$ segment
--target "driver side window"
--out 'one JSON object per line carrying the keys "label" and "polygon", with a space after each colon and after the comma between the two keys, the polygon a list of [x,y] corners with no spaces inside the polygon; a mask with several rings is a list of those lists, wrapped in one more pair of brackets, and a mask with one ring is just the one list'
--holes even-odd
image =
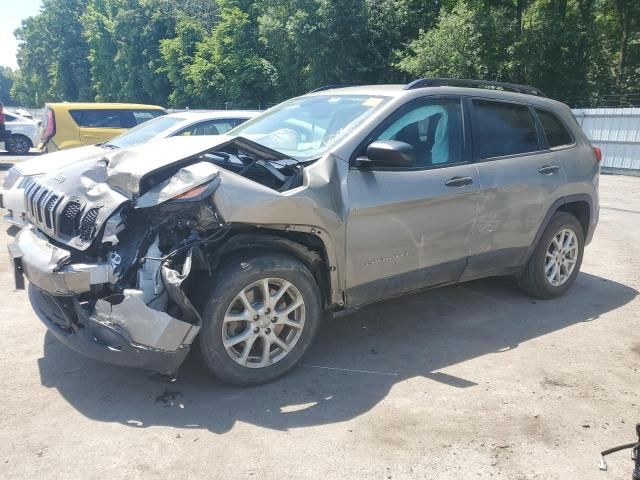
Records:
{"label": "driver side window", "polygon": [[460,99],[432,99],[419,102],[395,119],[375,140],[394,140],[403,142],[413,146],[416,156],[416,168],[425,168],[445,164],[461,162],[463,149],[462,108]]}

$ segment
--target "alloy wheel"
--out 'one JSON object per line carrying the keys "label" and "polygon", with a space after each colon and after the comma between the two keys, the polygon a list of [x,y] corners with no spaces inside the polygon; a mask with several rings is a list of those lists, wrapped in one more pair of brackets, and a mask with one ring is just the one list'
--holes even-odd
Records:
{"label": "alloy wheel", "polygon": [[250,368],[265,368],[282,360],[294,348],[302,333],[305,321],[305,302],[300,292],[291,282],[278,278],[265,278],[252,283],[241,290],[234,298],[227,309],[222,326],[222,338],[224,347],[229,357],[242,366]]}
{"label": "alloy wheel", "polygon": [[20,154],[24,154],[29,152],[30,146],[28,141],[23,137],[19,136],[15,136],[10,139],[9,146],[11,153]]}
{"label": "alloy wheel", "polygon": [[571,276],[577,263],[579,252],[579,245],[577,236],[573,230],[565,228],[555,235],[548,246],[545,259],[545,275],[548,282],[553,286],[557,287],[563,285]]}

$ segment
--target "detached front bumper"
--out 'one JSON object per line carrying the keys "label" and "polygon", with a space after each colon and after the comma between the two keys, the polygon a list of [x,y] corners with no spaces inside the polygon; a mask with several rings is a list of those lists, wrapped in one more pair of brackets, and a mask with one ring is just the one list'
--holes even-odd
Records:
{"label": "detached front bumper", "polygon": [[106,363],[154,371],[164,374],[171,374],[176,372],[191,349],[188,345],[173,352],[157,350],[134,344],[125,331],[112,324],[104,323],[92,317],[74,297],[67,298],[55,297],[31,285],[29,289],[30,302],[35,312],[51,333],[66,346],[83,355]]}
{"label": "detached front bumper", "polygon": [[189,323],[172,317],[166,313],[149,308],[138,296],[118,294],[98,299],[91,293],[92,285],[109,283],[113,275],[112,267],[106,263],[88,264],[69,264],[70,252],[51,244],[31,226],[19,232],[14,243],[8,248],[18,290],[24,287],[23,274],[30,280],[29,297],[35,312],[47,327],[60,341],[74,350],[89,357],[112,364],[151,370],[166,374],[175,372],[188,354],[191,345],[199,330],[199,324]]}

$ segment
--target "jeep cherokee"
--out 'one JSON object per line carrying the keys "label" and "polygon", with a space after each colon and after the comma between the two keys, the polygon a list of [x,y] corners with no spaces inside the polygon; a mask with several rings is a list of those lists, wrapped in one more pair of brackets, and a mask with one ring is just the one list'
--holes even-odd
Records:
{"label": "jeep cherokee", "polygon": [[32,307],[56,338],[79,352],[103,361],[173,374],[195,344],[206,366],[218,379],[247,386],[272,380],[296,365],[312,341],[323,313],[349,309],[412,291],[498,275],[515,275],[524,291],[543,300],[559,296],[573,284],[598,220],[599,151],[591,146],[566,105],[547,98],[536,88],[502,83],[444,79],[421,79],[410,84],[324,88],[285,102],[220,137],[175,138],[103,154],[37,178],[25,190],[29,227],[21,230],[9,248],[18,288],[24,288],[23,274],[29,278]]}

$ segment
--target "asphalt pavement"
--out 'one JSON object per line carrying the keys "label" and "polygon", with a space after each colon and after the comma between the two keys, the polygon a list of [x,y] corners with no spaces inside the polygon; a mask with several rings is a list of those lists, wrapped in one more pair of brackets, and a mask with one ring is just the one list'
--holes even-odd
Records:
{"label": "asphalt pavement", "polygon": [[[110,366],[82,357],[60,344],[35,317],[25,291],[15,291],[5,247],[16,230],[2,227],[0,237],[0,372],[3,389],[0,413],[0,478],[7,479],[261,479],[527,479],[629,479],[632,465],[628,453],[611,456],[607,473],[597,470],[600,449],[635,440],[635,423],[640,421],[640,298],[640,178],[605,176],[601,178],[602,207],[599,226],[574,287],[562,298],[550,301],[536,301],[520,293],[511,278],[495,278],[424,292],[369,306],[352,314],[326,321],[304,363],[279,381],[255,388],[234,388],[213,381],[193,357],[188,359],[174,384],[147,372]],[[2,165],[15,161],[0,154]]]}

